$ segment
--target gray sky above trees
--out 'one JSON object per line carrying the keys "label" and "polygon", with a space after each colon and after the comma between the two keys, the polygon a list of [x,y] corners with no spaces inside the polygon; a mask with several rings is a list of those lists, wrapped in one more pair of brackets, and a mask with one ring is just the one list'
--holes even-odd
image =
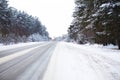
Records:
{"label": "gray sky above trees", "polygon": [[47,30],[52,38],[53,37],[59,36],[63,34],[67,33],[67,30],[72,21],[72,14],[74,10],[74,0],[8,0],[10,5],[11,6],[16,8],[16,9],[24,11],[31,15],[39,17],[39,18],[43,24],[47,27]]}

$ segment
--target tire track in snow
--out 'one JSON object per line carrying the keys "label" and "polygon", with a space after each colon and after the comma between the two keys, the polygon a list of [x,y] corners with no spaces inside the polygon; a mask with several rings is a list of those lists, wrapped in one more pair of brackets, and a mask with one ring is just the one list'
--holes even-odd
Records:
{"label": "tire track in snow", "polygon": [[[79,56],[80,58],[83,54],[84,58],[86,57],[85,61],[86,59],[88,62],[88,66],[92,66],[91,67],[95,72],[97,74],[102,77],[102,76],[107,79],[104,80],[120,80],[120,62],[118,62],[114,60],[112,60],[112,59],[101,54],[101,55],[96,52],[95,54],[95,52],[84,50],[86,49],[75,48],[75,51],[79,51],[78,50],[80,51],[78,52],[81,56]],[[67,45],[66,45],[69,50],[73,49],[74,47]]]}
{"label": "tire track in snow", "polygon": [[48,49],[52,47],[50,46],[54,46],[52,45],[56,43],[45,43],[47,44],[38,47],[27,53],[25,53],[25,55],[20,56],[13,59],[5,63],[0,65],[0,80],[16,80],[18,76],[22,74],[23,72],[24,74],[24,71],[28,68],[34,63],[42,56],[48,51],[46,50],[50,50]]}

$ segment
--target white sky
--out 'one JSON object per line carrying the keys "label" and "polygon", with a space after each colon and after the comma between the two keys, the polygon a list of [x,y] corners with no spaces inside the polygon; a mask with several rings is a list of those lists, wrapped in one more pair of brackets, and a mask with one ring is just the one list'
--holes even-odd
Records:
{"label": "white sky", "polygon": [[67,33],[67,30],[72,21],[72,15],[74,8],[74,0],[9,0],[10,7],[11,6],[16,8],[16,9],[24,11],[31,15],[39,17],[39,18],[43,25],[45,25],[47,27],[47,31],[48,31],[51,37],[55,37],[60,36],[63,34]]}

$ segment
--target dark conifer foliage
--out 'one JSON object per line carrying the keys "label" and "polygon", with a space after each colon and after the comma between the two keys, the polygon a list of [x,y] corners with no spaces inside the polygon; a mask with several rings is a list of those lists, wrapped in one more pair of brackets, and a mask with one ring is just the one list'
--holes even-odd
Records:
{"label": "dark conifer foliage", "polygon": [[105,45],[111,44],[118,45],[120,49],[120,1],[118,0],[75,0],[75,4],[76,4],[75,10],[73,14],[74,19],[71,25],[68,30],[69,36],[73,39],[78,43],[84,43],[88,42],[97,43]]}
{"label": "dark conifer foliage", "polygon": [[8,44],[12,43],[23,42],[30,41],[34,41],[49,40],[49,35],[47,31],[46,30],[45,26],[41,24],[41,23],[37,17],[32,17],[34,16],[29,15],[23,11],[24,12],[16,10],[15,8],[9,7],[8,6],[7,1],[5,0],[0,0],[0,43]]}

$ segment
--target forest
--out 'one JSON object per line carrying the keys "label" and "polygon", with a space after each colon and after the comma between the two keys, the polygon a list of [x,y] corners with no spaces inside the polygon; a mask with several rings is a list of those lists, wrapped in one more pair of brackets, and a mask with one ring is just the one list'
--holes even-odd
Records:
{"label": "forest", "polygon": [[[73,41],[79,44],[91,43],[92,44],[96,43],[98,44],[102,44],[105,46],[110,44],[117,45],[120,50],[120,1],[118,0],[75,0],[75,9],[73,13],[73,20],[69,28],[68,27],[68,32],[67,39],[65,40],[65,35],[63,38],[64,40],[70,42],[68,41]],[[7,7],[9,6],[7,0],[0,0],[0,43],[7,44],[22,42],[26,42],[30,41],[34,42],[35,41],[46,41],[50,40],[49,34],[46,30],[46,28],[37,17],[32,17],[34,16],[30,15],[23,11],[20,11],[12,7]],[[70,40],[67,40],[68,39]]]}
{"label": "forest", "polygon": [[112,44],[117,45],[119,48],[120,50],[120,1],[118,0],[75,0],[75,9],[73,15],[74,19],[71,24],[68,30],[68,33],[69,37],[79,44],[84,44],[88,42],[91,43],[96,43],[105,45]]}
{"label": "forest", "polygon": [[8,7],[8,1],[6,0],[0,0],[0,43],[8,44],[19,43],[17,42],[22,42],[33,41],[31,42],[38,41],[44,41],[42,40],[46,41],[50,39],[49,36],[48,32],[46,31],[46,27],[43,25],[42,24],[37,17],[32,17],[34,16],[30,15],[23,11],[19,11],[16,9],[12,7]]}

